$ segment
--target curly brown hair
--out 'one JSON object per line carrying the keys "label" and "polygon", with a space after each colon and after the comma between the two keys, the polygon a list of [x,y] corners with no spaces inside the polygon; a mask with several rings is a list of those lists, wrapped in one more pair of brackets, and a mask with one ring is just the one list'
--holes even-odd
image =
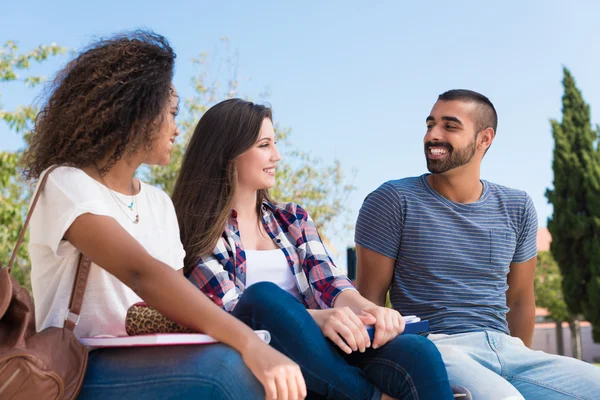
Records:
{"label": "curly brown hair", "polygon": [[167,40],[162,36],[149,31],[133,31],[97,41],[92,44],[61,70],[47,89],[50,93],[45,104],[36,119],[29,146],[23,155],[24,174],[27,179],[37,179],[44,170],[53,165],[68,165],[81,168],[106,159],[100,170],[103,175],[125,155],[133,153],[142,147],[149,151],[161,120],[157,122],[168,101],[172,91],[171,83],[176,55]]}

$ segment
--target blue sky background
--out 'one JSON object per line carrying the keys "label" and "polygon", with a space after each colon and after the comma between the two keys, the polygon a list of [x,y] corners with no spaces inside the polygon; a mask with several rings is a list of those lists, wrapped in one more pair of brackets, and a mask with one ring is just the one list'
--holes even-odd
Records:
{"label": "blue sky background", "polygon": [[[218,38],[228,36],[231,50],[239,54],[240,94],[256,99],[267,89],[277,124],[291,128],[294,145],[328,162],[338,158],[346,171],[357,170],[352,182],[358,187],[349,202],[348,221],[354,222],[363,198],[384,181],[426,172],[422,146],[426,118],[439,93],[452,88],[469,88],[490,97],[500,115],[497,137],[483,163],[482,178],[529,192],[537,208],[540,226],[544,226],[552,211],[543,194],[552,182],[551,162],[553,145],[548,119],[561,117],[562,67],[569,67],[592,110],[592,121],[597,124],[600,99],[599,2],[591,0],[565,1],[443,1],[415,2],[385,1],[308,1],[304,2],[246,1],[83,1],[10,1],[0,8],[0,41],[16,40],[23,51],[51,41],[70,48],[82,48],[93,38],[144,26],[168,37],[178,54],[175,83],[183,98],[192,95],[190,80],[195,72],[190,59],[205,51],[216,61],[225,54]],[[0,84],[0,102],[5,110],[33,102],[40,89],[29,90],[19,83]],[[0,150],[13,149],[23,146],[16,135],[0,124]],[[353,242],[353,232],[340,233],[333,243],[342,254],[338,259],[339,266],[345,266],[344,248]],[[67,61],[67,55],[31,70],[50,77]]]}

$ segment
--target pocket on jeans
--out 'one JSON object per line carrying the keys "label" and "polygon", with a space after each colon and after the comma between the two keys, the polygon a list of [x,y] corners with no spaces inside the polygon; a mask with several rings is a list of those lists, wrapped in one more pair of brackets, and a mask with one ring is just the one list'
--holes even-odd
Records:
{"label": "pocket on jeans", "polygon": [[512,261],[516,247],[516,235],[514,231],[507,229],[492,229],[490,232],[490,261],[492,265],[508,267]]}

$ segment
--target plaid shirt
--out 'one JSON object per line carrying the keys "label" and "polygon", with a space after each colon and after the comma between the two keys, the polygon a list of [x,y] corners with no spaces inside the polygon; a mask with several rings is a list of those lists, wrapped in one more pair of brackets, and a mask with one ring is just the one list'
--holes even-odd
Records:
{"label": "plaid shirt", "polygon": [[[315,309],[332,307],[337,296],[343,291],[348,289],[355,290],[348,278],[334,265],[323,244],[314,223],[306,211],[296,204],[292,203],[277,205],[265,202],[262,207],[262,221],[268,234],[284,253],[289,266],[296,280],[297,286],[307,308]],[[212,299],[218,305],[230,312],[234,309],[245,288],[246,276],[246,256],[242,244],[237,222],[237,213],[233,211],[222,236],[212,254],[200,258],[188,276],[189,280]]]}

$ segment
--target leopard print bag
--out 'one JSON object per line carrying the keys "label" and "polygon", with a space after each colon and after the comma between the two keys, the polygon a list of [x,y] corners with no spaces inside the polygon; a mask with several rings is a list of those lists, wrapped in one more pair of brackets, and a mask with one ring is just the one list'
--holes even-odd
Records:
{"label": "leopard print bag", "polygon": [[129,336],[164,333],[193,333],[194,331],[179,324],[166,317],[156,310],[150,307],[145,303],[136,303],[129,308],[127,312],[125,325],[126,331]]}

